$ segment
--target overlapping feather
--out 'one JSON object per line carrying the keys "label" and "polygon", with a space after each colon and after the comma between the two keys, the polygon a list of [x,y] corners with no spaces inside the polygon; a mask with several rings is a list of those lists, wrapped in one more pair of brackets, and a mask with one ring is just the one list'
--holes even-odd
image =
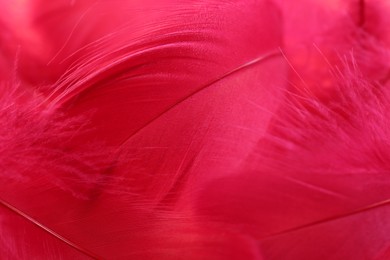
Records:
{"label": "overlapping feather", "polygon": [[269,1],[265,0],[237,1],[50,1],[37,0],[13,5],[2,1],[2,9],[11,19],[1,19],[1,60],[0,138],[0,197],[1,257],[7,259],[277,259],[386,259],[390,246],[388,215],[389,194],[388,143],[389,70],[388,5],[385,1]]}

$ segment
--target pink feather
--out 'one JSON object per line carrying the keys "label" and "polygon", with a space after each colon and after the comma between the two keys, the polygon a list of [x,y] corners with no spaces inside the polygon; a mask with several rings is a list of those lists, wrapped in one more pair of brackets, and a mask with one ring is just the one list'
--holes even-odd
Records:
{"label": "pink feather", "polygon": [[0,1],[4,17],[0,18],[0,225],[0,259],[255,259],[268,260],[301,259],[385,260],[390,256],[390,211],[389,122],[390,96],[389,86],[390,6],[386,0],[319,0],[262,0],[194,1],[143,0],[33,1]]}

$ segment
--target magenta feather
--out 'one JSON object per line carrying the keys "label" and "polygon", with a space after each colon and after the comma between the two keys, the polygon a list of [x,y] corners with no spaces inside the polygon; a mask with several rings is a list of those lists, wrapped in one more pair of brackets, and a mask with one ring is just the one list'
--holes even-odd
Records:
{"label": "magenta feather", "polygon": [[390,6],[386,0],[369,1],[357,0],[311,1],[307,0],[147,1],[96,1],[0,1],[5,18],[0,18],[0,121],[0,258],[6,259],[292,259],[384,260],[390,258],[390,210],[389,122],[390,96],[389,86]]}

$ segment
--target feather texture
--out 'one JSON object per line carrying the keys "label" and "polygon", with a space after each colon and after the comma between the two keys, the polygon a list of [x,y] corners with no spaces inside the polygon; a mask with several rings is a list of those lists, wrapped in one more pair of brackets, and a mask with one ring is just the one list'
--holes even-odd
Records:
{"label": "feather texture", "polygon": [[389,81],[389,6],[385,0],[368,1],[352,0],[317,1],[299,0],[159,1],[145,0],[32,1],[0,1],[2,10],[10,18],[0,18],[0,70],[0,228],[0,259],[251,259],[265,260],[298,259],[388,259],[390,246],[389,225],[389,120],[387,116],[390,102]]}

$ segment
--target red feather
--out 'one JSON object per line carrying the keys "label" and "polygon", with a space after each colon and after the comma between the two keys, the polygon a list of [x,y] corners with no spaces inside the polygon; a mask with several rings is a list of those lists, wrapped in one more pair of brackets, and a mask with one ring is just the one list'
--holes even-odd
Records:
{"label": "red feather", "polygon": [[387,259],[390,251],[389,221],[390,187],[388,111],[390,102],[389,82],[390,6],[386,1],[340,0],[330,1],[282,0],[176,1],[161,0],[125,1],[46,1],[0,1],[7,18],[0,18],[0,70],[0,170],[0,255],[2,259],[286,259]]}

